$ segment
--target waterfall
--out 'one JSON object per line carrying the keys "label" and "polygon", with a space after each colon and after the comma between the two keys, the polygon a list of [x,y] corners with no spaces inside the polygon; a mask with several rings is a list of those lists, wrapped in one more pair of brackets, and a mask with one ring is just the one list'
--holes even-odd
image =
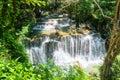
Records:
{"label": "waterfall", "polygon": [[93,33],[92,34],[88,34],[84,35],[83,34],[67,36],[66,37],[62,37],[56,38],[58,37],[51,38],[53,37],[48,36],[28,42],[26,48],[26,50],[29,56],[30,60],[32,64],[44,64],[46,63],[48,58],[52,59],[55,64],[61,66],[75,65],[76,64],[84,68],[85,68],[93,64],[100,64],[98,63],[102,62],[104,55],[106,51],[105,48],[105,44],[100,35],[101,34]]}

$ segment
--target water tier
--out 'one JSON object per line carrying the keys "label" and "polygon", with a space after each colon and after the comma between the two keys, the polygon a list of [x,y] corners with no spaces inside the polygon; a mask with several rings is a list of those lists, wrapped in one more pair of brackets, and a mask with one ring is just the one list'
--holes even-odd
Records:
{"label": "water tier", "polygon": [[38,39],[35,40],[27,43],[26,49],[28,54],[30,58],[31,63],[34,64],[44,64],[46,63],[48,58],[52,59],[55,64],[61,66],[76,65],[76,64],[84,68],[85,68],[91,65],[98,64],[102,61],[103,58],[106,51],[104,42],[101,38],[99,34],[93,33],[91,34],[84,35],[82,34],[76,35],[63,37],[59,38],[52,37],[48,36]]}

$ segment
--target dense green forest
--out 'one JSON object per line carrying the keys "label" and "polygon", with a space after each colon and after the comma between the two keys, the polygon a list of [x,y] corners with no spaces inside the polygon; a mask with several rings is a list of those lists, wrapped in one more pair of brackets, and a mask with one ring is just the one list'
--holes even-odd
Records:
{"label": "dense green forest", "polygon": [[[0,79],[3,80],[119,80],[120,78],[120,67],[119,69],[120,63],[120,59],[119,55],[120,51],[120,28],[119,30],[120,24],[120,0],[0,0]],[[22,41],[30,39],[31,35],[32,31],[33,32],[32,28],[36,23],[39,20],[43,17],[47,15],[54,14],[64,14],[62,13],[68,14],[71,19],[75,20],[76,28],[75,26],[76,31],[79,27],[79,23],[80,25],[82,23],[89,24],[91,28],[91,30],[95,30],[95,31],[100,33],[102,37],[106,42],[107,53],[105,58],[104,63],[100,69],[100,76],[99,74],[89,73],[89,74],[81,68],[77,66],[69,68],[68,73],[67,73],[62,69],[58,66],[55,66],[49,59],[47,64],[43,65],[35,65],[38,67],[33,67],[29,61],[29,58],[27,54],[24,49],[24,45],[25,46]]]}

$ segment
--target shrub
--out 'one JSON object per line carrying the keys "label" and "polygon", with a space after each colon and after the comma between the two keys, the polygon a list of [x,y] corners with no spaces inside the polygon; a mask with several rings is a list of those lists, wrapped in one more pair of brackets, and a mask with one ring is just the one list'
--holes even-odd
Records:
{"label": "shrub", "polygon": [[13,59],[18,59],[18,61],[23,62],[24,62],[28,60],[27,54],[25,52],[24,47],[22,43],[20,43],[20,41],[16,39],[14,33],[13,32],[9,32],[9,31],[5,33],[4,32],[3,39],[2,41],[1,39],[2,45],[1,47],[0,45],[1,49],[2,47],[4,51],[1,51],[3,55],[5,55],[6,58],[8,56],[4,54],[9,54],[10,58]]}
{"label": "shrub", "polygon": [[22,63],[15,61],[1,61],[0,64],[0,80],[26,80],[30,79],[33,80],[37,80],[37,79],[41,80],[41,76],[38,74],[36,74],[36,72],[32,66],[32,65],[24,63]]}
{"label": "shrub", "polygon": [[28,63],[24,63],[18,62],[14,60],[14,61],[12,60],[8,60],[10,61],[0,61],[0,80],[90,80],[89,78],[83,70],[79,67],[75,66],[74,68],[72,67],[71,67],[68,69],[64,69],[64,70],[60,67],[59,66],[55,66],[52,62],[47,63],[49,64],[43,65],[35,65],[35,67],[32,65]]}

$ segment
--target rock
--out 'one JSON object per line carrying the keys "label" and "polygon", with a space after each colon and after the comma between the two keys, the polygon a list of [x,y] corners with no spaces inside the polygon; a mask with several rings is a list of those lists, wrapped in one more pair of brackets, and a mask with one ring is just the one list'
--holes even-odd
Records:
{"label": "rock", "polygon": [[45,44],[45,48],[46,46],[45,50],[46,48],[45,53],[47,57],[48,58],[52,59],[52,57],[54,50],[56,50],[57,49],[58,41],[52,41],[54,40],[50,41],[46,43]]}

